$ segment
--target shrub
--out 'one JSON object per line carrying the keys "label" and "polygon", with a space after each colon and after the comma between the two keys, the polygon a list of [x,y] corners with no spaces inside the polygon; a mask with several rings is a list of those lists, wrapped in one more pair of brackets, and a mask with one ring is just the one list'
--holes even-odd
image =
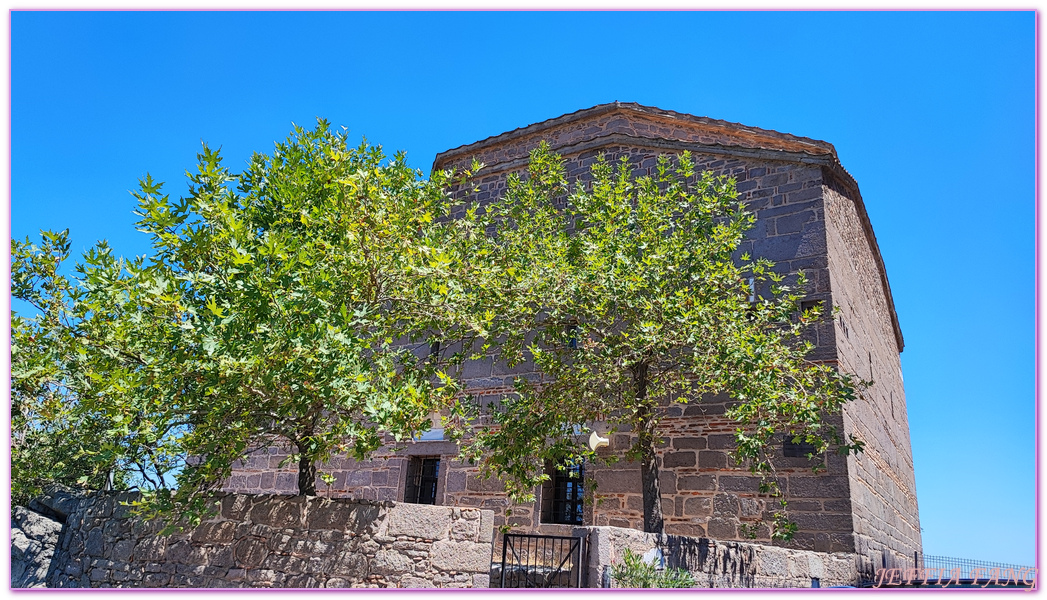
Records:
{"label": "shrub", "polygon": [[626,548],[621,561],[612,565],[612,578],[618,588],[694,588],[695,582],[691,574],[683,569],[673,568],[660,571],[644,560],[641,556]]}

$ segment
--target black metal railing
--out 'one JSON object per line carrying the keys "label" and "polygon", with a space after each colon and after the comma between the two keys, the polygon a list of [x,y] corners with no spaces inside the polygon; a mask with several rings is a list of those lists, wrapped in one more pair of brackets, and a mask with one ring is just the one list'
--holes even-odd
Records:
{"label": "black metal railing", "polygon": [[584,491],[583,486],[584,472],[581,464],[555,471],[553,478],[553,489],[551,522],[559,524],[570,524],[581,525],[583,521]]}
{"label": "black metal railing", "polygon": [[584,538],[576,537],[517,534],[503,534],[502,559],[500,577],[500,588],[581,588],[583,583]]}
{"label": "black metal railing", "polygon": [[[988,580],[996,569],[1005,576],[1011,573],[1019,578],[1023,575],[1028,575],[1033,572],[1033,567],[1013,564],[949,557],[930,555],[916,554],[917,569],[936,569],[948,574],[943,576],[948,580],[956,569],[960,569],[959,578],[965,580],[969,579]],[[1028,580],[1033,578],[1029,575]]]}
{"label": "black metal railing", "polygon": [[436,489],[438,480],[440,461],[439,457],[412,457],[409,465],[407,483],[405,493],[405,502],[423,504],[435,504]]}

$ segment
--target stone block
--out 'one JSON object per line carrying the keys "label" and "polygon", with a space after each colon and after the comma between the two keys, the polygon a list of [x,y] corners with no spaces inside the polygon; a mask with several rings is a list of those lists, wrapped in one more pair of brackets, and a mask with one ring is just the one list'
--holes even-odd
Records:
{"label": "stone block", "polygon": [[62,523],[80,507],[85,498],[85,493],[59,484],[51,484],[44,489],[42,495],[30,501],[28,508],[33,512],[38,513]]}
{"label": "stone block", "polygon": [[[488,356],[482,359],[466,361],[463,365],[462,370],[462,378],[467,379],[488,378],[492,376],[494,360]],[[499,373],[500,376],[506,373]]]}
{"label": "stone block", "polygon": [[846,498],[849,486],[845,476],[795,476],[789,478],[788,487],[788,495],[792,498],[816,498],[839,499]]}
{"label": "stone block", "polygon": [[348,474],[348,480],[347,485],[351,487],[360,487],[372,485],[372,473],[368,470],[356,470]]}
{"label": "stone block", "polygon": [[732,434],[713,434],[708,436],[707,440],[709,449],[724,450],[732,450],[735,446],[735,436]]}
{"label": "stone block", "polygon": [[505,489],[504,484],[501,480],[495,477],[489,477],[485,478],[478,475],[468,475],[466,482],[466,490],[476,492],[504,492]]}
{"label": "stone block", "polygon": [[146,587],[162,587],[167,586],[171,579],[170,575],[162,573],[147,573],[143,579],[143,585]]}
{"label": "stone block", "polygon": [[387,532],[389,536],[406,536],[425,539],[442,540],[448,537],[451,524],[451,510],[446,507],[415,504],[399,503],[389,509],[387,516]]}
{"label": "stone block", "polygon": [[411,558],[392,550],[379,550],[371,562],[370,573],[380,575],[395,575],[405,573],[411,573],[414,569],[414,562]]}
{"label": "stone block", "polygon": [[703,524],[696,523],[674,523],[666,525],[666,532],[674,535],[694,537],[695,538],[702,538],[707,536],[706,530]]}
{"label": "stone block", "polygon": [[87,556],[95,557],[103,555],[105,544],[103,532],[101,528],[95,528],[88,533],[85,544],[84,550]]}
{"label": "stone block", "polygon": [[325,529],[344,530],[351,516],[352,508],[344,503],[318,499],[309,505],[306,518],[306,528],[310,530]]}
{"label": "stone block", "polygon": [[261,537],[267,537],[266,542],[266,546],[270,552],[274,552],[283,553],[290,552],[297,541],[290,535],[286,533],[274,533],[267,536],[266,533],[260,532],[257,535]]}
{"label": "stone block", "polygon": [[288,588],[316,588],[320,587],[319,581],[313,576],[306,574],[288,575],[282,583],[281,587]]}
{"label": "stone block", "polygon": [[[853,517],[848,514],[835,514],[817,513],[791,512],[789,516],[797,525],[800,529],[808,531],[831,531],[844,532],[851,531],[853,526]],[[826,540],[825,551],[828,551],[828,540]]]}
{"label": "stone block", "polygon": [[718,540],[730,540],[738,537],[737,526],[736,520],[716,517],[709,520],[707,524],[707,531],[710,538]]}
{"label": "stone block", "polygon": [[740,508],[739,497],[733,494],[724,493],[714,496],[713,505],[713,510],[718,516],[735,517],[739,514]]}
{"label": "stone block", "polygon": [[400,588],[410,588],[414,589],[423,588],[435,588],[436,586],[431,580],[413,576],[405,576],[400,579],[398,586]]}
{"label": "stone block", "polygon": [[280,574],[273,570],[269,569],[251,569],[246,572],[246,581],[247,581],[256,585],[261,584],[272,584],[281,579]]}
{"label": "stone block", "polygon": [[212,549],[211,555],[208,562],[213,566],[220,567],[229,567],[235,565],[234,546],[230,545],[222,545]]}
{"label": "stone block", "polygon": [[245,579],[246,575],[246,570],[241,568],[232,568],[234,569],[229,569],[226,578],[232,581],[239,581]]}
{"label": "stone block", "polygon": [[532,361],[528,360],[509,366],[505,361],[494,361],[491,376],[499,376],[514,375],[533,372],[536,370]]}
{"label": "stone block", "polygon": [[594,474],[597,485],[597,491],[600,493],[624,493],[633,492],[640,488],[640,474],[638,470],[608,470],[602,469]]}
{"label": "stone block", "polygon": [[336,578],[329,578],[325,583],[323,587],[328,588],[348,588],[352,586],[352,582],[349,581],[343,578]]}
{"label": "stone block", "polygon": [[125,539],[119,541],[113,545],[112,556],[115,561],[125,562],[131,560],[135,546],[134,540],[129,539]]}
{"label": "stone block", "polygon": [[494,533],[494,511],[486,510],[479,511],[480,515],[479,534],[478,542],[489,544],[493,541]]}
{"label": "stone block", "polygon": [[479,519],[468,520],[466,519],[457,519],[452,524],[449,537],[453,540],[479,541]]}
{"label": "stone block", "polygon": [[822,187],[818,186],[790,192],[786,194],[786,199],[787,203],[792,204],[798,203],[821,198],[823,193]]}
{"label": "stone block", "polygon": [[662,463],[664,468],[683,467],[695,466],[695,452],[671,452],[664,455]]}
{"label": "stone block", "polygon": [[789,572],[788,555],[787,551],[783,549],[770,546],[761,546],[757,553],[756,573],[763,576],[780,578],[788,576]]}
{"label": "stone block", "polygon": [[672,443],[673,447],[677,449],[706,449],[707,445],[707,440],[702,437],[674,437]]}
{"label": "stone block", "polygon": [[289,528],[300,529],[305,526],[304,517],[307,497],[303,496],[282,497],[274,496],[253,505],[250,511],[250,520],[254,523],[279,528]]}
{"label": "stone block", "polygon": [[685,499],[683,505],[683,516],[707,516],[712,514],[713,503],[711,498],[705,497],[695,497]]}
{"label": "stone block", "polygon": [[304,572],[308,563],[300,557],[271,554],[258,566],[262,568],[268,569],[287,574],[295,574]]}
{"label": "stone block", "polygon": [[373,533],[379,525],[380,521],[385,509],[380,505],[366,504],[347,505],[342,504],[342,510],[348,509],[349,517],[345,525],[345,531],[352,534],[361,535],[367,533]]}
{"label": "stone block", "polygon": [[233,554],[236,565],[248,568],[256,567],[263,562],[269,553],[265,540],[258,538],[246,538],[237,542],[234,546]]}
{"label": "stone block", "polygon": [[192,551],[192,547],[188,541],[181,540],[169,545],[163,560],[168,563],[181,563],[189,557]]}
{"label": "stone block", "polygon": [[236,529],[236,523],[232,521],[223,521],[221,522],[211,522],[203,523],[194,530],[191,535],[191,539],[195,542],[202,543],[229,543],[233,541]]}
{"label": "stone block", "polygon": [[89,581],[93,583],[103,582],[108,580],[110,576],[109,570],[98,568],[92,568],[89,573]]}
{"label": "stone block", "polygon": [[751,493],[758,493],[760,480],[758,476],[733,476],[721,475],[719,478],[719,489],[725,491]]}
{"label": "stone block", "polygon": [[710,450],[700,451],[698,458],[698,466],[701,468],[724,469],[727,467],[727,457],[726,452]]}
{"label": "stone block", "polygon": [[430,555],[430,560],[433,568],[442,571],[485,573],[489,572],[492,558],[492,550],[489,544],[440,540],[433,543]]}
{"label": "stone block", "polygon": [[466,473],[463,471],[449,471],[446,475],[444,485],[445,493],[454,493],[466,491]]}
{"label": "stone block", "polygon": [[740,516],[745,517],[759,517],[763,512],[763,502],[753,498],[739,498],[740,508]]}
{"label": "stone block", "polygon": [[368,562],[366,557],[358,554],[346,553],[331,557],[325,566],[324,573],[329,573],[336,576],[340,576],[348,580],[350,584],[361,581],[368,575]]}
{"label": "stone block", "polygon": [[[839,499],[837,500],[826,500],[824,503],[824,511],[831,512],[850,513],[852,509],[851,499]],[[790,502],[790,509],[792,506],[793,502]]]}
{"label": "stone block", "polygon": [[804,224],[815,219],[815,214],[811,211],[806,211],[800,213],[782,216],[775,220],[776,233],[780,235],[801,232],[804,228]]}

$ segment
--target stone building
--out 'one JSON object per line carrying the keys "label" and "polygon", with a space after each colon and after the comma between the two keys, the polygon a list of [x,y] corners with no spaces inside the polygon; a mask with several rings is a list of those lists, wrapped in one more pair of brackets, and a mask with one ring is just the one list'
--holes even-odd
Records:
{"label": "stone building", "polygon": [[[832,144],[788,134],[617,101],[582,110],[443,152],[436,157],[433,170],[469,166],[474,157],[485,164],[477,199],[494,201],[504,192],[506,174],[526,168],[529,152],[543,140],[565,157],[570,178],[584,178],[599,154],[614,162],[625,156],[637,175],[651,172],[658,155],[691,151],[699,169],[734,176],[742,199],[758,218],[742,248],[754,256],[773,260],[782,272],[806,271],[808,278],[807,301],[839,307],[839,313],[814,327],[814,359],[829,361],[873,384],[835,420],[842,431],[866,441],[865,451],[857,456],[828,456],[826,471],[815,475],[797,450],[784,442],[777,460],[792,519],[800,526],[790,547],[820,551],[857,553],[860,570],[909,565],[922,546],[900,357],[903,341],[883,261],[855,179],[841,165]],[[661,421],[660,478],[666,533],[743,541],[741,525],[758,522],[770,506],[757,495],[757,479],[731,464],[733,422],[723,417],[724,403],[714,400],[668,407],[668,417]],[[319,494],[496,509],[496,525],[506,524],[507,500],[497,479],[481,479],[474,468],[454,460],[458,448],[435,430],[401,451],[384,453],[365,463],[338,458],[321,468],[337,478],[331,487],[318,482]],[[584,480],[596,482],[595,503],[582,505],[576,480],[556,477],[540,491],[533,506],[515,506],[507,524],[519,532],[566,533],[579,524],[643,528],[639,465],[625,461],[612,465],[587,467]],[[297,477],[291,468],[277,468],[284,455],[276,448],[254,456],[235,472],[225,488],[237,492],[294,493]],[[491,357],[465,365],[464,373],[470,393],[494,395],[511,391],[512,378],[528,373],[528,364],[508,368]],[[602,452],[616,452],[630,446],[629,435],[618,434]]]}

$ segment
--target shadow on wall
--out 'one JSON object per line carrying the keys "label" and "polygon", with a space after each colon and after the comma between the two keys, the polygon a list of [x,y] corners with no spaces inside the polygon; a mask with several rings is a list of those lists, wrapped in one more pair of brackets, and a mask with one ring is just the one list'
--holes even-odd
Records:
{"label": "shadow on wall", "polygon": [[[44,543],[33,557],[33,576],[11,581],[13,587],[46,583],[46,587],[268,587],[291,588],[343,587],[432,587],[487,588],[492,547],[493,513],[487,510],[307,497],[220,494],[215,497],[219,513],[193,530],[169,536],[158,536],[162,523],[132,518],[126,503],[135,500],[134,494],[93,493],[79,498],[74,507],[53,500],[67,491],[51,491],[40,501],[44,507],[61,506],[66,520],[57,538],[49,561]],[[49,562],[45,578],[40,576],[43,563]]]}

